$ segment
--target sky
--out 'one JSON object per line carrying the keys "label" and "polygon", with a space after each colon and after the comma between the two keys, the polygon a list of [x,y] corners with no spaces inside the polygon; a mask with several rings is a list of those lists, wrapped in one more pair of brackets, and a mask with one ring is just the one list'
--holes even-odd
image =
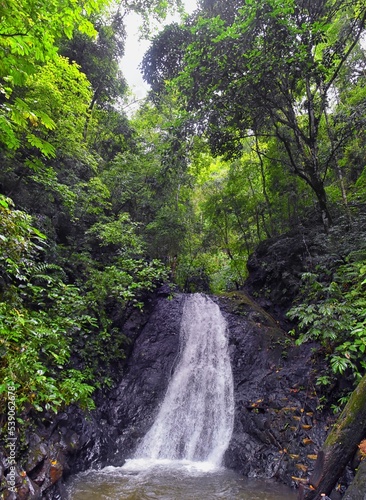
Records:
{"label": "sky", "polygon": [[[141,18],[135,14],[129,14],[126,20],[126,26],[127,36],[125,48],[125,54],[121,61],[121,69],[128,84],[137,99],[141,99],[146,96],[149,86],[143,81],[142,76],[138,67],[142,60],[142,59],[150,44],[149,40],[139,40],[139,27],[141,24]],[[187,13],[190,13],[194,11],[196,7],[196,0],[184,0],[183,2]],[[174,21],[179,19],[179,15],[174,16],[169,16],[166,20],[164,24],[169,24]]]}

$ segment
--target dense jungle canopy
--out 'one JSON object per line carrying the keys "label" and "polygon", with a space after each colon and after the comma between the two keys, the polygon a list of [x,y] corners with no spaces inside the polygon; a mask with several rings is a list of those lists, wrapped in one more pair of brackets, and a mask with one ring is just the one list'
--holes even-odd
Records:
{"label": "dense jungle canopy", "polygon": [[[333,377],[346,376],[357,382],[365,372],[366,312],[366,226],[361,217],[366,195],[366,103],[365,0],[199,0],[194,13],[152,35],[149,31],[149,19],[163,20],[168,11],[183,9],[179,1],[147,0],[115,3],[107,0],[4,0],[0,6],[0,213],[0,403],[4,408],[8,383],[17,387],[17,407],[24,412],[57,411],[73,402],[92,409],[94,389],[113,386],[116,367],[123,359],[126,340],[119,327],[131,307],[142,308],[146,294],[169,278],[182,290],[217,293],[243,288],[247,275],[247,259],[261,241],[307,226],[323,226],[318,238],[332,243],[335,253],[304,274],[301,291],[288,316],[297,324],[293,332],[298,343],[316,339],[324,348],[330,370],[320,376],[320,384],[327,385]],[[132,117],[125,114],[130,94],[120,62],[125,46],[125,17],[132,10],[141,14],[145,34],[153,40],[140,68],[152,90]]]}

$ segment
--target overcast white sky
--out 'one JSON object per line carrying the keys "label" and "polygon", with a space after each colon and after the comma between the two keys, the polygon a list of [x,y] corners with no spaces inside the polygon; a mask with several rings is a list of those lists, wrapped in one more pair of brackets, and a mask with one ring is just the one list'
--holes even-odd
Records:
{"label": "overcast white sky", "polygon": [[[141,18],[135,14],[129,14],[126,20],[127,40],[126,38],[125,55],[121,62],[121,69],[132,91],[138,99],[145,97],[149,87],[143,80],[140,71],[138,67],[142,60],[144,54],[148,48],[150,42],[146,40],[139,40],[139,27],[141,24]],[[196,7],[196,0],[184,0],[185,9],[188,14],[194,11]],[[179,20],[179,15],[172,17],[171,15],[165,22],[165,24],[169,24],[175,20]]]}

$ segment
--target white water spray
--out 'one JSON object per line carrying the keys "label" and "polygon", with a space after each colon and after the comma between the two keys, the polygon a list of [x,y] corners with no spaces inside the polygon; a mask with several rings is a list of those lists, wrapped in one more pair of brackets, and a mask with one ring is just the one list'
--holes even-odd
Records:
{"label": "white water spray", "polygon": [[194,294],[186,298],[183,311],[180,334],[181,347],[180,358],[155,421],[136,451],[135,458],[139,459],[204,461],[219,467],[232,435],[234,410],[233,381],[226,336],[227,326],[219,308],[210,298],[201,294]]}

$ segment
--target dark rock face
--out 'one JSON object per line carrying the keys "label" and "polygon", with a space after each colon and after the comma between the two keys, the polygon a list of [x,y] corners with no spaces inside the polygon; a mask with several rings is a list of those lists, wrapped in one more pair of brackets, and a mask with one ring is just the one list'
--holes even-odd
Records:
{"label": "dark rock face", "polygon": [[247,265],[249,277],[245,284],[245,289],[257,300],[259,305],[273,314],[280,320],[283,325],[287,324],[284,314],[291,306],[294,299],[299,291],[302,273],[312,268],[313,262],[317,261],[319,257],[328,252],[324,234],[320,227],[300,228],[291,232],[275,238],[268,239],[260,243],[249,259]]}
{"label": "dark rock face", "polygon": [[[314,389],[309,346],[298,348],[289,347],[290,341],[272,318],[243,294],[235,294],[221,298],[213,298],[219,305],[228,323],[230,352],[234,379],[236,408],[234,434],[225,456],[225,465],[249,476],[273,477],[288,484],[296,484],[292,477],[304,477],[325,437],[327,421],[317,410],[318,402]],[[92,467],[102,467],[106,465],[122,465],[127,458],[131,457],[138,443],[152,424],[162,401],[179,355],[179,330],[185,296],[177,293],[171,300],[163,294],[157,298],[155,306],[143,328],[130,326],[133,345],[118,387],[106,394],[99,394],[97,402],[98,409],[87,416],[73,407],[61,414],[48,427],[40,428],[29,436],[29,452],[24,464],[25,477],[20,477],[28,491],[22,498],[65,498],[65,491],[61,477]]]}
{"label": "dark rock face", "polygon": [[[296,481],[291,477],[302,478],[312,466],[317,451],[325,439],[327,421],[317,410],[319,402],[314,390],[313,367],[311,359],[311,346],[295,348],[273,318],[244,295],[239,293],[222,298],[212,298],[219,304],[228,324],[229,345],[232,364],[236,405],[234,434],[225,456],[225,465],[249,476],[274,477],[285,483],[294,485]],[[76,459],[72,465],[73,471],[92,466],[122,465],[127,458],[131,457],[138,443],[152,425],[165,393],[179,355],[179,337],[180,323],[185,296],[177,293],[173,299],[159,298],[149,320],[136,340],[120,384],[102,405],[87,427],[77,429],[82,443]]]}
{"label": "dark rock face", "polygon": [[[311,346],[292,347],[289,339],[270,316],[259,308],[254,309],[248,306],[248,299],[244,296],[234,297],[218,301],[228,322],[230,348],[234,381],[236,406],[233,438],[225,455],[225,465],[251,477],[271,477],[293,486],[305,480],[307,471],[311,469],[317,452],[326,437],[327,417],[318,411],[319,403],[314,387],[314,367],[311,358]],[[238,309],[242,309],[245,319],[238,315]],[[231,311],[235,303],[235,314]]]}
{"label": "dark rock face", "polygon": [[105,461],[113,465],[122,465],[126,459],[131,456],[138,442],[146,433],[153,423],[160,404],[164,396],[178,357],[179,349],[179,336],[180,322],[184,300],[184,295],[177,295],[173,300],[165,299],[159,300],[156,308],[135,344],[132,354],[127,364],[125,373],[121,383],[117,389],[113,391],[103,410],[108,417],[108,421],[116,430],[117,434],[114,444],[112,455],[109,451]]}

